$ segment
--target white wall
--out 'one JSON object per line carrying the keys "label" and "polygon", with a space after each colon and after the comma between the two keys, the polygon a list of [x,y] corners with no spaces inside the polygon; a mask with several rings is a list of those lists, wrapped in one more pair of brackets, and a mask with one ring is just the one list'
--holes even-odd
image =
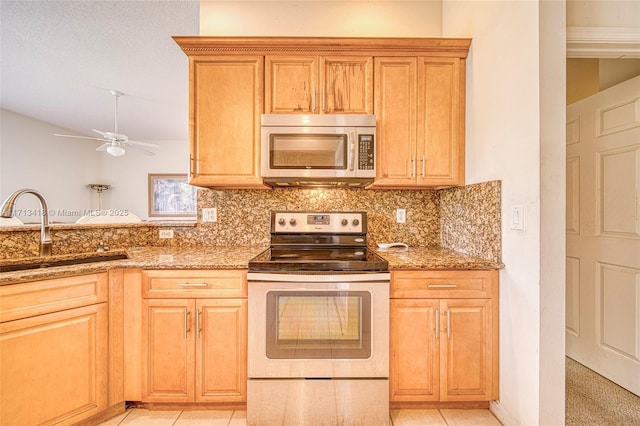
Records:
{"label": "white wall", "polygon": [[161,147],[151,149],[157,154],[153,156],[146,155],[142,151],[127,147],[127,154],[121,157],[113,157],[106,154],[100,157],[100,166],[103,183],[111,185],[110,189],[104,193],[103,204],[103,209],[127,209],[144,220],[149,219],[148,212],[148,174],[155,174],[188,173],[188,141],[144,141],[156,143]]}
{"label": "white wall", "polygon": [[[100,145],[99,141],[54,137],[53,133],[79,135],[70,130],[57,127],[44,122],[3,109],[1,113],[0,168],[0,197],[2,202],[17,189],[32,188],[42,193],[47,201],[49,210],[55,213],[49,217],[51,222],[74,223],[80,216],[76,213],[98,208],[98,194],[87,187],[88,184],[108,184],[112,187],[102,194],[102,209],[127,209],[144,220],[148,220],[148,174],[188,173],[188,141],[147,141],[157,143],[161,147],[153,150],[157,155],[151,156],[129,147],[125,155],[117,158],[94,150]],[[24,195],[17,203],[17,210],[40,210],[36,197]],[[40,216],[16,215],[25,222],[40,223]]]}
{"label": "white wall", "polygon": [[442,4],[441,0],[412,1],[302,1],[213,1],[201,0],[200,15],[200,35],[235,36],[347,36],[436,37],[441,36],[441,10]]}
{"label": "white wall", "polygon": [[640,27],[640,3],[636,0],[566,0],[566,7],[567,27],[605,27],[628,28],[636,28]]}
{"label": "white wall", "polygon": [[[96,141],[55,137],[54,133],[78,135],[74,132],[3,109],[0,112],[1,127],[0,136],[0,197],[3,201],[16,190],[26,188],[35,189],[42,193],[47,201],[49,210],[55,212],[48,218],[53,222],[74,222],[79,218],[60,211],[62,210],[75,211],[90,208],[92,192],[86,185],[100,180],[99,162],[100,154],[95,151],[100,142]],[[37,215],[16,215],[25,222],[40,223],[39,211],[40,207],[35,197],[26,194],[16,203],[16,213],[25,209],[38,210]]]}
{"label": "white wall", "polygon": [[[445,0],[443,7],[443,36],[471,37],[473,41],[467,71],[467,183],[498,179],[502,180],[503,261],[507,267],[501,271],[500,400],[492,407],[506,425],[564,424],[564,182],[564,75],[564,2],[522,1],[518,2]],[[513,205],[523,205],[525,212],[525,231],[516,231],[509,228],[510,210]]]}

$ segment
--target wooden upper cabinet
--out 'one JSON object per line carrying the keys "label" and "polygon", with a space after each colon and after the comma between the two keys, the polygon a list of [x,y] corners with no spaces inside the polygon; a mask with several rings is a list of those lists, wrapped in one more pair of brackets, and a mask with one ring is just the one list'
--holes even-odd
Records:
{"label": "wooden upper cabinet", "polygon": [[417,184],[421,186],[452,186],[464,184],[464,152],[465,78],[459,58],[441,58],[419,57],[418,62],[418,135],[417,160]]}
{"label": "wooden upper cabinet", "polygon": [[464,184],[464,160],[465,63],[471,40],[438,38],[349,38],[327,37],[173,37],[190,59],[190,183],[198,186],[228,188],[265,188],[260,171],[260,138],[261,114],[377,114],[377,176],[370,189],[447,187]]}
{"label": "wooden upper cabinet", "polygon": [[382,57],[375,60],[375,113],[378,118],[378,176],[372,187],[398,188],[455,186],[464,184],[464,115],[465,101],[464,64],[460,58],[422,57]]}
{"label": "wooden upper cabinet", "polygon": [[373,59],[369,56],[270,56],[265,57],[265,113],[318,113],[322,114],[345,113],[372,114],[373,110]]}
{"label": "wooden upper cabinet", "polygon": [[265,61],[265,113],[317,113],[316,95],[318,83],[318,62],[316,56],[266,56]]}
{"label": "wooden upper cabinet", "polygon": [[260,174],[260,116],[262,112],[263,96],[263,56],[199,56],[190,58],[190,184],[209,187],[248,188],[264,188]]}
{"label": "wooden upper cabinet", "polygon": [[416,185],[415,172],[415,161],[417,137],[417,58],[391,57],[389,58],[375,58],[375,112],[377,120],[377,177],[372,187],[385,186],[393,187],[395,186],[408,187]]}

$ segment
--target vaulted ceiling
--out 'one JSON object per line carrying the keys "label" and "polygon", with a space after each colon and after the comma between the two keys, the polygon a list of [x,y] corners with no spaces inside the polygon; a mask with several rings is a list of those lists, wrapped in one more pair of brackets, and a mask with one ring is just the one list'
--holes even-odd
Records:
{"label": "vaulted ceiling", "polygon": [[170,36],[177,35],[197,35],[199,31],[199,1],[15,1],[1,0],[0,5],[0,56],[1,107],[28,116],[83,134],[96,136],[90,129],[114,130],[114,100],[109,90],[117,90],[125,93],[119,100],[119,130],[133,139],[146,141],[183,140],[188,139],[188,65],[186,57]]}

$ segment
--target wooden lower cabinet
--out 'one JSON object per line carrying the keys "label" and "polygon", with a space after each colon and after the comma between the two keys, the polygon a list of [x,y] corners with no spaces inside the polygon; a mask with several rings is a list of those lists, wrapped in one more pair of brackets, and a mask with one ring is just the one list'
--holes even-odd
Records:
{"label": "wooden lower cabinet", "polygon": [[71,424],[88,418],[106,409],[108,402],[108,354],[107,350],[108,312],[107,302],[6,322],[0,324],[0,412],[2,425]]}
{"label": "wooden lower cabinet", "polygon": [[[477,271],[474,278],[474,271],[444,271],[430,272],[400,271],[392,274],[390,310],[390,399],[392,403],[447,402],[475,402],[498,399],[498,328],[497,271]],[[476,294],[486,292],[486,298],[467,298],[469,294]]]}
{"label": "wooden lower cabinet", "polygon": [[246,402],[246,327],[247,299],[143,299],[142,340],[143,353],[142,358],[142,401],[182,403],[199,402]]}

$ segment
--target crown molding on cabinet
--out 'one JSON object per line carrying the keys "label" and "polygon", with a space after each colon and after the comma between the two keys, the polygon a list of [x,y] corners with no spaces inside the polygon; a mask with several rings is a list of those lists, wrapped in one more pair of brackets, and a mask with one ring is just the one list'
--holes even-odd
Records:
{"label": "crown molding on cabinet", "polygon": [[462,38],[455,39],[447,38],[375,38],[355,37],[349,38],[327,37],[224,37],[202,36],[173,36],[176,42],[188,56],[220,54],[240,55],[255,54],[303,54],[326,55],[347,53],[352,54],[383,54],[391,56],[404,56],[408,54],[450,57],[466,58],[472,39]]}
{"label": "crown molding on cabinet", "polygon": [[567,50],[566,54],[567,58],[640,58],[640,28],[622,28],[600,27],[567,27]]}

